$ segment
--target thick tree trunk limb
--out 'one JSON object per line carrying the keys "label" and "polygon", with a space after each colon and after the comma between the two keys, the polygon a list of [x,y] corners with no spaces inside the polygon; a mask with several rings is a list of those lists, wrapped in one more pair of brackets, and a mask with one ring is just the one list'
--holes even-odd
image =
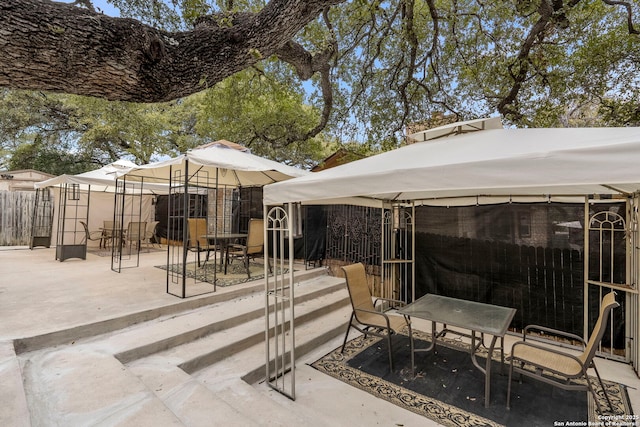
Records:
{"label": "thick tree trunk limb", "polygon": [[325,7],[339,3],[344,0],[273,0],[258,14],[245,14],[233,19],[233,25],[198,25],[193,31],[173,33],[158,30],[131,19],[113,18],[67,4],[41,0],[0,0],[0,86],[19,89],[44,90],[101,97],[111,100],[146,102],[166,101],[189,95],[214,85],[225,78],[272,55],[292,39],[299,30],[320,14]]}

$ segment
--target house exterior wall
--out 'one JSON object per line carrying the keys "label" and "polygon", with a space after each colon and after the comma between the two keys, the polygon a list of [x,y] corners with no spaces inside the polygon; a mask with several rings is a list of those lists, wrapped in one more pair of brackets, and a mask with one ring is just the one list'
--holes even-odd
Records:
{"label": "house exterior wall", "polygon": [[4,171],[0,172],[0,191],[35,191],[34,184],[54,177],[53,175],[34,170],[17,170],[15,171]]}

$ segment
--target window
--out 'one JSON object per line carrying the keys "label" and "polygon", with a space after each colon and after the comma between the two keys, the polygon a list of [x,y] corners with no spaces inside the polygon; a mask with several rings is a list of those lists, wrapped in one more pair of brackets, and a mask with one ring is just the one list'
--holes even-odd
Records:
{"label": "window", "polygon": [[517,214],[518,234],[520,238],[531,237],[531,216],[530,212],[519,212]]}

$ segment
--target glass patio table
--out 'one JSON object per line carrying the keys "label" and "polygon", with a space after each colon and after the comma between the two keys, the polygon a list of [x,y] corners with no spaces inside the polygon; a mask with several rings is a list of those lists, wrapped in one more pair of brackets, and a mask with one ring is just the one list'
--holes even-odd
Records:
{"label": "glass patio table", "polygon": [[[211,243],[219,243],[222,249],[221,252],[221,261],[220,259],[221,271],[224,265],[224,274],[227,274],[227,263],[226,263],[228,256],[229,246],[232,240],[242,239],[246,239],[248,235],[247,233],[234,233],[222,232],[224,233],[212,234],[207,234],[200,236],[207,239]],[[214,256],[214,263],[215,261],[215,254]]]}
{"label": "glass patio table", "polygon": [[[411,362],[413,371],[415,366],[414,361],[416,352],[422,352],[435,351],[437,339],[443,336],[448,332],[471,338],[470,354],[473,363],[485,376],[485,407],[489,407],[490,393],[491,362],[497,339],[500,338],[501,361],[504,365],[504,337],[517,309],[436,295],[429,293],[410,304],[397,310],[398,313],[411,317],[432,321],[432,341],[429,347],[416,349],[414,345],[413,335],[410,328]],[[488,348],[487,360],[483,368],[475,357],[480,346],[484,346],[484,333],[493,336]],[[472,331],[470,335],[456,330],[447,329],[448,325]],[[437,323],[443,323],[443,329],[437,333]],[[481,337],[476,336],[479,332]]]}

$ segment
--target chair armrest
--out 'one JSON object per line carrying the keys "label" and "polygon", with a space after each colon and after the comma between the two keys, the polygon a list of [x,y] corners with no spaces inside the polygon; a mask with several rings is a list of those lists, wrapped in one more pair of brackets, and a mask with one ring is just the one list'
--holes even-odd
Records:
{"label": "chair armrest", "polygon": [[[387,329],[390,329],[390,323],[388,315],[382,312],[373,310],[361,309],[354,309],[354,312],[360,312],[378,315],[383,316],[385,320],[387,325]],[[366,325],[368,324],[364,323],[362,324]],[[357,319],[357,314],[356,317]]]}
{"label": "chair armrest", "polygon": [[534,330],[548,333],[554,335],[574,339],[580,341],[583,345],[587,345],[586,344],[585,340],[581,337],[577,335],[563,331],[545,327],[538,325],[529,325],[524,328],[523,333],[523,341],[526,341],[526,335],[530,330]]}
{"label": "chair armrest", "polygon": [[[375,299],[373,304],[375,307],[379,300],[384,302],[384,301],[397,304],[401,306],[405,306],[406,304],[405,302],[398,300],[386,298],[379,297]],[[392,308],[394,307],[389,307]]]}
{"label": "chair armrest", "polygon": [[[581,366],[583,371],[587,370],[582,361],[576,356],[572,354],[565,352],[552,348],[528,342],[523,341],[519,341],[514,343],[512,347],[510,358],[517,360],[524,360],[517,357],[513,356],[514,350],[517,346],[522,346],[534,348],[542,350],[551,353],[560,355],[574,360]],[[550,367],[540,366],[544,369],[545,368],[558,372]]]}
{"label": "chair armrest", "polygon": [[232,243],[225,246],[228,252],[236,252],[236,256],[238,256],[236,251],[242,251],[244,257],[247,253],[248,249],[245,245]]}

